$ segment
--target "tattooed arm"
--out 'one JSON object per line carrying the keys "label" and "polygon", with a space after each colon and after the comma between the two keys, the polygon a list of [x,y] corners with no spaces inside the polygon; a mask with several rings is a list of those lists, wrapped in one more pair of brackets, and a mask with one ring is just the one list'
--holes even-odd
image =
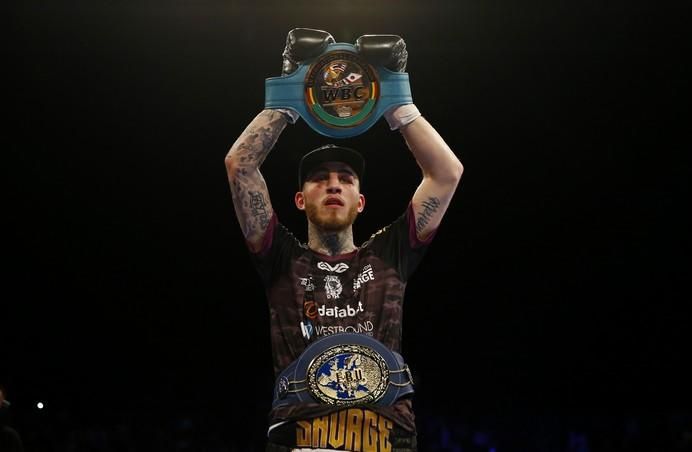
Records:
{"label": "tattooed arm", "polygon": [[233,203],[240,226],[245,237],[252,251],[259,251],[263,238],[273,214],[273,209],[271,204],[267,186],[259,168],[274,145],[287,123],[286,117],[281,113],[275,110],[263,110],[253,120],[242,133],[232,146],[225,158],[225,162],[231,190]]}
{"label": "tattooed arm", "polygon": [[463,167],[460,161],[438,133],[425,118],[419,117],[407,125],[399,129],[422,171],[423,179],[412,199],[417,235],[419,239],[423,240],[438,227],[447,209],[462,175]]}

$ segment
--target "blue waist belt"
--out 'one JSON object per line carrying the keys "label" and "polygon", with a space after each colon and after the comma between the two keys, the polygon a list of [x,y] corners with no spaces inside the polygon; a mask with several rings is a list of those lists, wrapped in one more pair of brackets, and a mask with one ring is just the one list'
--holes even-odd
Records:
{"label": "blue waist belt", "polygon": [[389,109],[394,106],[413,103],[408,73],[392,71],[382,66],[374,67],[359,57],[354,45],[346,43],[331,43],[323,54],[303,63],[291,74],[265,79],[265,108],[274,109],[278,108],[291,109],[297,112],[312,129],[323,135],[335,138],[348,138],[364,133]]}
{"label": "blue waist belt", "polygon": [[367,335],[350,333],[338,333],[320,339],[308,346],[301,356],[284,369],[276,380],[272,408],[303,402],[320,403],[342,406],[348,406],[359,404],[391,405],[403,396],[414,392],[412,375],[402,356],[391,350],[375,339]]}

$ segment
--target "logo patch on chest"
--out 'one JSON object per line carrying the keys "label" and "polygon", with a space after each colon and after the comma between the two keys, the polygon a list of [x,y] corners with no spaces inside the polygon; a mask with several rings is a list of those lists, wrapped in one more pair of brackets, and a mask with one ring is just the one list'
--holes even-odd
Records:
{"label": "logo patch on chest", "polygon": [[343,289],[342,284],[339,278],[335,275],[328,275],[324,277],[325,285],[325,291],[327,299],[338,299],[341,294]]}
{"label": "logo patch on chest", "polygon": [[326,262],[321,261],[316,264],[319,269],[331,272],[342,273],[350,268],[349,267],[346,263],[341,262],[333,266]]}

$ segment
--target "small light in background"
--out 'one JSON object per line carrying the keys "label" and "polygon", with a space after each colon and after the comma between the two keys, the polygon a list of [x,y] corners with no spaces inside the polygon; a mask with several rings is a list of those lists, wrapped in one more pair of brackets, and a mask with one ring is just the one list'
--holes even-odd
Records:
{"label": "small light in background", "polygon": [[36,407],[40,410],[44,408],[44,404],[42,402],[38,402],[36,405]]}

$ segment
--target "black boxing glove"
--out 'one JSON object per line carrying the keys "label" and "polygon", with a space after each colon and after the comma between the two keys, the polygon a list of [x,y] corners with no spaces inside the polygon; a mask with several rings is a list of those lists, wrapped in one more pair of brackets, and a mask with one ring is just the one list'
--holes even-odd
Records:
{"label": "black boxing glove", "polygon": [[[405,72],[408,55],[405,42],[399,35],[363,35],[357,39],[355,46],[359,54],[371,64],[375,66],[382,66],[396,72]],[[393,107],[386,111],[383,116],[389,125],[390,130],[398,130],[417,119],[421,114],[415,105],[411,104],[399,105]]]}
{"label": "black boxing glove", "polygon": [[335,42],[331,34],[325,31],[321,30],[306,28],[296,28],[289,31],[286,41],[286,45],[283,54],[283,60],[282,75],[287,75],[293,73],[298,67],[300,63],[317,56],[324,52],[328,45]]}
{"label": "black boxing glove", "polygon": [[396,72],[405,72],[408,55],[405,42],[399,35],[374,35],[363,35],[356,40],[355,46],[358,53],[371,64],[375,66],[382,66]]}
{"label": "black boxing glove", "polygon": [[[328,44],[335,42],[333,37],[328,32],[321,30],[306,28],[296,28],[289,31],[286,40],[285,48],[283,54],[282,76],[288,75],[292,73],[298,68],[299,64],[324,52]],[[275,109],[282,113],[291,124],[294,124],[300,116],[295,110],[282,108]]]}

